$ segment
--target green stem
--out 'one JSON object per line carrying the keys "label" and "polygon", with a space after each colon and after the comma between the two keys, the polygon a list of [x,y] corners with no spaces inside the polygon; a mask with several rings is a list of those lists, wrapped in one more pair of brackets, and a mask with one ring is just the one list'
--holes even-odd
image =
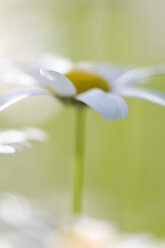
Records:
{"label": "green stem", "polygon": [[77,107],[76,110],[76,129],[75,136],[76,134],[75,145],[75,158],[74,175],[73,194],[73,208],[72,210],[74,214],[76,214],[81,213],[82,209],[82,203],[83,187],[84,167],[84,158],[85,138],[85,126],[86,120],[85,115],[85,111],[84,107]]}

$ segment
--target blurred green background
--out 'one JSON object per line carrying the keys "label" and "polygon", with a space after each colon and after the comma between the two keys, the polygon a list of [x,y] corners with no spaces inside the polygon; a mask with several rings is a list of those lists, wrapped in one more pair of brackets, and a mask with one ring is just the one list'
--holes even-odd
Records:
{"label": "blurred green background", "polygon": [[[3,1],[0,12],[0,56],[21,60],[26,60],[45,52],[55,53],[69,57],[75,61],[86,60],[110,61],[118,64],[141,65],[164,63],[165,59],[165,31],[164,27],[165,19],[165,0],[56,0],[16,1]],[[129,99],[129,115],[125,121],[105,122],[103,118],[90,109],[87,113],[86,156],[85,170],[84,213],[93,216],[108,219],[118,224],[121,229],[126,232],[151,232],[158,236],[165,236],[165,108],[141,100]],[[29,126],[41,127],[50,134],[50,140],[44,144],[33,144],[33,149],[23,150],[15,156],[9,157],[0,155],[0,192],[9,191],[21,193],[27,197],[32,198],[57,218],[70,214],[71,204],[72,180],[72,163],[74,159],[75,119],[75,109],[62,107],[57,102],[47,97],[38,97],[25,100],[20,104],[15,105],[1,113],[1,128]],[[151,80],[151,86],[165,91],[164,77],[156,77]]]}

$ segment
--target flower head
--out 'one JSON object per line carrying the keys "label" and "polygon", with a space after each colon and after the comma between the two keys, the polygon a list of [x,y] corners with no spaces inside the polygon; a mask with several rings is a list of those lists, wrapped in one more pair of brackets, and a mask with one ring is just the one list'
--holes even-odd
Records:
{"label": "flower head", "polygon": [[20,195],[11,193],[0,193],[0,216],[1,224],[0,247],[13,247],[11,248],[20,247],[51,248],[124,248],[165,248],[165,239],[159,240],[150,234],[142,233],[122,233],[115,224],[105,220],[86,216],[78,216],[75,218],[63,218],[62,221],[55,219],[46,212],[38,208],[27,199]]}
{"label": "flower head", "polygon": [[[9,71],[2,73],[0,80],[1,82],[22,84],[21,85],[26,88],[19,90],[10,92],[7,94],[0,97],[0,110],[1,110],[18,101],[32,95],[50,95],[59,99],[64,102],[77,104],[77,103],[89,106],[103,116],[105,120],[125,119],[128,113],[128,106],[122,96],[140,98],[165,106],[165,93],[139,87],[139,84],[144,82],[151,76],[165,73],[165,65],[161,65],[146,67],[132,69],[106,64],[82,62],[73,64],[69,59],[60,58],[55,56],[48,55],[41,58],[30,66],[15,65],[15,72],[11,75]],[[34,86],[30,88],[29,86]]]}
{"label": "flower head", "polygon": [[47,137],[46,133],[43,131],[39,129],[33,128],[25,128],[21,130],[16,130],[12,129],[3,131],[0,131],[0,153],[2,154],[6,154],[10,155],[15,154],[20,147],[30,147],[31,144],[29,142],[30,140],[37,141],[44,141]]}

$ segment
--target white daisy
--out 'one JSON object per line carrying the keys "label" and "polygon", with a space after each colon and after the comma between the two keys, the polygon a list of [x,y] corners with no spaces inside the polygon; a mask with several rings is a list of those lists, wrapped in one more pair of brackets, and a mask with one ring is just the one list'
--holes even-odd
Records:
{"label": "white daisy", "polygon": [[84,216],[79,216],[78,218],[74,219],[69,222],[64,222],[59,228],[59,232],[57,231],[53,233],[49,240],[50,244],[48,242],[48,247],[53,248],[66,248],[64,247],[71,248],[108,248],[161,248],[165,246],[164,240],[160,241],[155,239],[152,235],[139,233],[125,234],[121,232],[116,226],[109,222],[100,219],[96,219]]}
{"label": "white daisy", "polygon": [[[140,83],[144,83],[151,76],[165,73],[165,65],[158,65],[154,66],[131,69],[124,67],[119,67],[112,65],[106,64],[82,62],[73,64],[69,59],[61,58],[54,56],[48,55],[41,58],[30,66],[20,65],[15,66],[15,71],[11,73],[9,69],[5,73],[1,73],[0,82],[13,84],[14,83],[21,85],[24,89],[13,91],[1,96],[0,99],[0,110],[2,110],[14,103],[19,101],[27,97],[35,95],[49,95],[55,97],[64,102],[76,104],[77,103],[81,103],[90,107],[96,111],[107,120],[125,119],[128,113],[128,106],[122,96],[129,97],[140,98],[165,106],[165,93],[160,92],[153,90],[140,87]],[[34,86],[36,87],[29,88],[29,86]]]}
{"label": "white daisy", "polygon": [[25,128],[21,130],[16,130],[12,129],[8,130],[0,131],[0,153],[2,154],[6,154],[11,155],[16,153],[18,149],[18,148],[25,147],[29,147],[30,145],[29,141],[31,140],[36,141],[45,141],[47,137],[47,134],[43,131],[39,129],[33,128]]}
{"label": "white daisy", "polygon": [[50,248],[165,248],[165,240],[159,240],[149,234],[141,233],[124,233],[120,231],[118,227],[109,221],[80,215],[75,218],[63,218],[63,220],[56,220],[47,213],[31,203],[24,197],[11,193],[0,193],[0,221],[1,225],[0,242],[0,248],[8,247],[17,248],[21,247]]}

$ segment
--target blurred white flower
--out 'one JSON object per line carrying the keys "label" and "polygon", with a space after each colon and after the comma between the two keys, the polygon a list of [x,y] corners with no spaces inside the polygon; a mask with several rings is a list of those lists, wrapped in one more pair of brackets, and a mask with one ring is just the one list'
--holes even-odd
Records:
{"label": "blurred white flower", "polygon": [[15,129],[0,131],[0,153],[3,154],[14,154],[16,153],[18,148],[23,147],[30,147],[31,145],[29,142],[30,140],[43,142],[44,141],[46,140],[47,136],[47,134],[43,131],[40,129],[32,128],[28,127],[30,128],[25,128],[21,130],[13,130]]}
{"label": "blurred white flower", "polygon": [[156,240],[153,236],[145,234],[123,234],[115,225],[108,221],[85,216],[81,216],[74,218],[65,219],[62,221],[56,221],[39,209],[33,206],[23,197],[15,194],[7,193],[2,193],[0,196],[0,248],[9,248],[50,248],[165,248],[165,240]]}
{"label": "blurred white flower", "polygon": [[[30,96],[39,95],[49,95],[57,98],[66,103],[83,104],[87,105],[95,110],[107,120],[125,119],[128,113],[128,106],[122,96],[129,97],[140,98],[165,106],[165,93],[159,92],[154,90],[137,87],[135,87],[135,84],[143,83],[151,76],[161,74],[165,74],[165,65],[159,65],[132,69],[124,68],[106,64],[82,62],[74,64],[68,59],[56,57],[56,56],[47,55],[30,66],[22,65],[15,65],[17,72],[13,77],[8,70],[5,74],[1,73],[0,83],[1,82],[12,84],[18,84],[26,88],[14,91],[13,91],[1,96],[0,99],[0,110],[4,109],[12,104]],[[28,88],[31,84],[32,88]]]}
{"label": "blurred white flower", "polygon": [[48,245],[45,247],[54,248],[160,248],[165,247],[165,243],[163,240],[162,242],[155,239],[150,235],[140,234],[125,234],[120,232],[118,228],[111,223],[110,222],[92,218],[88,217],[81,216],[73,220],[73,219],[69,222],[65,222],[59,226],[57,230],[53,233],[48,240]]}
{"label": "blurred white flower", "polygon": [[63,221],[65,222],[59,224],[58,229],[49,237],[48,242],[48,247],[52,248],[56,247],[57,248],[96,248],[107,247],[107,244],[114,244],[119,235],[117,228],[112,224],[107,221],[99,220],[92,218],[91,218],[84,216],[80,216],[78,217],[69,221]]}

